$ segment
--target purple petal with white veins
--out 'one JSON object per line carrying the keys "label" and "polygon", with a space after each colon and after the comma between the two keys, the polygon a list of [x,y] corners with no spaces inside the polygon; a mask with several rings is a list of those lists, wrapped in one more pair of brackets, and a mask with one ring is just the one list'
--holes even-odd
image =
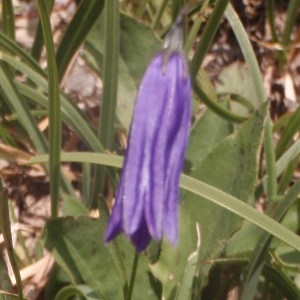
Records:
{"label": "purple petal with white veins", "polygon": [[190,119],[191,84],[187,73],[185,60],[181,53],[175,52],[169,54],[165,63],[166,54],[162,51],[153,58],[145,74],[137,96],[136,104],[130,131],[129,140],[119,186],[116,193],[115,203],[106,233],[105,240],[109,241],[123,231],[130,237],[138,252],[143,251],[152,239],[159,240],[165,236],[173,244],[177,242],[178,228],[179,180],[189,133]]}

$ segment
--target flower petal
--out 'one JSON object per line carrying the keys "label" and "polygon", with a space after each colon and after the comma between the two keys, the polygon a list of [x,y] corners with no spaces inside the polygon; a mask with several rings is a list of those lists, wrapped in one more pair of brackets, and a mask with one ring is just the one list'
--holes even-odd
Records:
{"label": "flower petal", "polygon": [[136,104],[129,136],[129,140],[119,186],[116,195],[116,201],[105,237],[106,242],[112,239],[123,230],[130,237],[137,251],[143,251],[152,239],[160,240],[165,235],[173,245],[177,240],[177,231],[179,192],[179,181],[188,137],[190,122],[190,111],[191,87],[190,80],[187,74],[185,59],[179,52],[166,52],[162,51],[153,58],[145,74],[137,96]]}

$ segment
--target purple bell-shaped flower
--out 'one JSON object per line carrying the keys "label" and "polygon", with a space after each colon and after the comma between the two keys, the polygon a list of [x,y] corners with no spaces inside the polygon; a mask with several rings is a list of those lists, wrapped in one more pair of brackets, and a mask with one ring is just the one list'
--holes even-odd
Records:
{"label": "purple bell-shaped flower", "polygon": [[160,240],[165,236],[171,244],[175,244],[178,237],[179,182],[189,135],[191,110],[191,84],[186,61],[182,49],[182,15],[177,20],[169,32],[163,49],[153,58],[145,73],[137,95],[135,108],[130,131],[128,144],[119,185],[116,193],[115,202],[106,232],[105,237],[106,242],[110,241],[123,231],[131,240],[138,252],[144,251],[152,239]]}

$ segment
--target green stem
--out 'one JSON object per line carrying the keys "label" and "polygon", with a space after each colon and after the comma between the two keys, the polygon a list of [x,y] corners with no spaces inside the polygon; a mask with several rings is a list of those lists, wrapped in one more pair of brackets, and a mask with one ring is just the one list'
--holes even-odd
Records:
{"label": "green stem", "polygon": [[130,300],[132,299],[132,295],[135,281],[136,275],[138,264],[139,259],[139,255],[136,251],[135,254],[132,269],[130,281],[128,292],[126,296],[126,300]]}

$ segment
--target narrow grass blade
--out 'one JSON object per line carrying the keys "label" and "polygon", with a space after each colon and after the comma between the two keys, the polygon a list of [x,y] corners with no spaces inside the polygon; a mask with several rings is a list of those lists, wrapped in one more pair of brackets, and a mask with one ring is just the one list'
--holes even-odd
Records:
{"label": "narrow grass blade", "polygon": [[38,8],[43,31],[47,57],[48,77],[49,115],[49,159],[50,186],[51,208],[51,217],[54,218],[58,217],[58,204],[60,180],[60,162],[61,140],[61,111],[60,94],[58,81],[58,77],[55,54],[50,21],[47,4],[46,4],[45,0],[38,0]]}
{"label": "narrow grass blade", "polygon": [[277,162],[276,164],[277,172],[277,176],[281,174],[291,161],[295,159],[296,157],[300,155],[300,140],[298,140],[283,154]]}
{"label": "narrow grass blade", "polygon": [[18,299],[22,300],[23,298],[23,294],[21,277],[18,268],[17,262],[14,253],[11,231],[9,215],[8,198],[8,191],[4,188],[1,179],[0,182],[0,228],[3,235],[8,255],[13,271],[14,275],[16,279],[17,287],[19,296]]}
{"label": "narrow grass blade", "polygon": [[245,30],[237,14],[231,4],[229,3],[225,12],[225,15],[237,39],[242,52],[245,59],[255,87],[255,92],[260,103],[266,102],[266,96],[263,84],[262,76],[258,65],[256,57],[246,31]]}
{"label": "narrow grass blade", "polygon": [[[205,21],[205,17],[202,17],[202,15],[204,16],[205,9],[207,8],[209,4],[209,0],[204,0],[200,7],[200,10],[197,10],[197,14],[198,13],[200,17],[197,17],[194,22],[193,25],[189,31],[189,33],[184,46],[184,52],[187,54],[192,47],[197,36],[200,28],[204,21]],[[197,6],[199,5],[198,3]]]}
{"label": "narrow grass blade", "polygon": [[104,84],[101,110],[99,126],[98,132],[101,143],[105,149],[111,148],[112,138],[114,130],[116,104],[117,100],[119,60],[120,36],[120,23],[119,0],[113,0],[107,2],[105,6],[105,40],[103,66],[103,84]]}
{"label": "narrow grass blade", "polygon": [[[280,176],[289,165],[300,156],[300,140],[299,140],[293,144],[280,158],[276,163],[276,177]],[[263,187],[260,185],[266,185],[267,183],[267,175],[266,175],[262,178],[262,182],[256,189],[256,199],[261,196],[261,195],[263,191]]]}
{"label": "narrow grass blade", "polygon": [[273,42],[278,42],[279,40],[276,30],[275,19],[275,13],[274,15],[275,9],[274,4],[274,0],[268,0],[267,2],[266,15],[269,22],[269,24],[272,36]]}
{"label": "narrow grass blade", "polygon": [[60,80],[62,79],[65,72],[71,60],[81,44],[82,44],[89,31],[94,24],[101,12],[104,4],[104,0],[91,0],[87,1],[81,1],[81,2],[65,33],[57,50],[57,60],[58,72]]}
{"label": "narrow grass blade", "polygon": [[[88,121],[79,109],[68,99],[61,95],[62,109],[66,116],[66,121],[88,145],[92,149],[96,152],[102,152],[104,151],[96,135],[93,131],[88,123]],[[46,94],[48,90],[48,83],[46,79],[30,67],[10,55],[3,53],[1,59],[6,62],[17,70],[26,75],[31,80]],[[16,82],[15,84],[20,92],[28,97],[28,98],[33,100],[47,108],[49,104],[46,97],[41,93],[26,85]],[[22,116],[17,111],[19,117]],[[48,152],[46,150],[38,152]]]}
{"label": "narrow grass blade", "polygon": [[37,126],[35,121],[31,115],[28,107],[26,103],[21,98],[18,92],[10,78],[9,71],[3,64],[1,69],[0,67],[0,84],[2,91],[10,105],[13,109],[18,115],[21,123],[24,127],[30,136],[34,145],[38,151],[38,152],[43,153],[47,152],[47,144],[45,138],[39,130]]}
{"label": "narrow grass blade", "polygon": [[142,0],[139,2],[141,2],[137,11],[136,16],[137,19],[141,19],[143,15],[147,10],[146,8],[149,1],[150,0]]}
{"label": "narrow grass blade", "polygon": [[[182,175],[181,178],[180,187],[202,197],[219,205],[241,217],[251,222],[297,250],[300,251],[300,237],[266,215],[259,212],[250,206],[238,199],[230,195],[203,182],[186,175]],[[62,161],[86,162],[100,164],[108,166],[121,168],[123,162],[123,158],[119,156],[106,154],[77,152],[70,153],[62,153]],[[43,163],[48,161],[49,159],[48,155],[41,155],[33,158],[27,163],[30,164]]]}
{"label": "narrow grass blade", "polygon": [[[40,131],[30,111],[26,102],[22,98],[15,84],[11,80],[10,75],[5,64],[4,63],[0,69],[0,85],[2,88],[1,92],[9,105],[12,109],[18,116],[20,122],[27,132],[30,137],[33,144],[38,153],[44,153],[48,152],[48,145],[46,140],[44,136]],[[74,194],[74,190],[73,189],[64,178],[62,187],[64,191],[69,193]],[[12,61],[10,62],[10,66],[15,66],[15,64],[18,60],[12,58]],[[3,52],[2,57],[6,55]],[[30,73],[31,68],[28,68]]]}
{"label": "narrow grass blade", "polygon": [[[268,253],[270,244],[273,237],[268,232],[263,232],[254,250],[251,258],[248,265],[247,270],[246,276],[244,281],[243,292],[240,300],[254,299],[255,294],[257,285],[260,278],[260,275],[264,265],[265,259]],[[273,214],[273,219],[280,222],[286,213],[289,209],[295,202],[298,198],[300,193],[300,181],[299,181],[293,185],[288,192],[284,197],[277,208],[275,210]]]}
{"label": "narrow grass blade", "polygon": [[[123,163],[123,158],[122,156],[106,154],[102,153],[86,152],[62,152],[61,155],[61,160],[64,162],[74,162],[83,163],[98,164],[117,168],[121,168]],[[48,153],[43,155],[39,155],[32,158],[28,161],[28,165],[44,163],[49,161],[49,157]]]}
{"label": "narrow grass blade", "polygon": [[280,157],[287,148],[291,142],[294,135],[300,128],[300,107],[298,107],[298,108],[293,114],[289,120],[283,132],[282,133],[279,141],[276,148],[276,157]]}
{"label": "narrow grass blade", "polygon": [[280,179],[279,185],[278,188],[278,193],[279,195],[283,195],[285,192],[290,186],[291,182],[293,182],[293,178],[295,174],[295,170],[296,171],[299,164],[299,158],[300,156],[298,155],[289,163],[286,169],[282,175]]}
{"label": "narrow grass blade", "polygon": [[154,30],[158,29],[160,21],[164,11],[165,11],[167,5],[169,1],[170,0],[163,0],[160,6],[156,12],[155,15],[154,19],[152,23],[151,28]]}
{"label": "narrow grass blade", "polygon": [[266,215],[263,214],[234,197],[224,192],[206,184],[183,174],[181,182],[181,187],[187,190],[205,198],[227,209],[258,226],[274,236],[300,251],[300,237]]}
{"label": "narrow grass blade", "polygon": [[[112,0],[106,2],[104,10],[105,34],[104,40],[105,40],[103,60],[103,85],[104,83],[103,91],[100,115],[99,120],[98,136],[103,148],[109,150],[111,147],[116,115],[115,117],[117,99],[118,83],[119,58],[120,38],[120,23],[119,0]],[[94,205],[98,195],[102,193],[104,185],[106,170],[106,168],[97,166],[95,171],[93,190],[90,206]]]}
{"label": "narrow grass blade", "polygon": [[201,101],[212,111],[221,117],[231,122],[236,123],[241,123],[247,119],[246,117],[237,115],[228,110],[223,106],[218,103],[218,96],[213,86],[205,72],[202,68],[201,68],[197,75],[194,85],[194,91]]}
{"label": "narrow grass blade", "polygon": [[9,37],[13,40],[15,39],[15,31],[14,18],[14,14],[13,5],[11,0],[3,0],[2,9],[2,30],[5,35]]}
{"label": "narrow grass blade", "polygon": [[29,66],[34,70],[40,74],[46,76],[44,72],[36,61],[21,48],[12,40],[1,33],[0,34],[0,46],[4,48],[2,49],[12,54],[17,56]]}
{"label": "narrow grass blade", "polygon": [[276,175],[276,157],[274,149],[275,149],[273,138],[273,133],[271,121],[269,112],[265,122],[265,133],[264,142],[265,152],[266,162],[267,184],[267,188],[266,193],[269,201],[273,201],[276,199],[278,192],[278,187]]}
{"label": "narrow grass blade", "polygon": [[226,109],[220,105],[215,101],[209,97],[206,93],[200,86],[197,80],[194,84],[194,90],[197,95],[204,104],[210,109],[218,115],[223,118],[231,122],[236,123],[241,123],[247,120],[247,118],[235,114]]}
{"label": "narrow grass blade", "polygon": [[193,82],[195,81],[196,77],[201,66],[204,58],[208,51],[216,32],[220,22],[222,19],[226,8],[229,1],[227,0],[218,0],[215,6],[212,14],[202,34],[200,43],[196,49],[191,64],[191,77]]}
{"label": "narrow grass blade", "polygon": [[265,265],[263,271],[263,275],[270,281],[271,281],[274,286],[282,293],[285,298],[283,299],[300,299],[300,292],[296,285],[293,283],[281,269],[271,267],[267,265]]}
{"label": "narrow grass blade", "polygon": [[[86,119],[76,108],[69,100],[61,95],[62,115],[63,120],[69,127],[73,129],[78,136],[85,142],[88,147],[96,152],[103,152],[104,150],[97,137],[95,133],[89,125]],[[47,97],[42,93],[24,84],[16,82],[16,86],[21,94],[25,96],[32,101],[48,109],[49,103]],[[39,78],[43,80],[45,79]]]}
{"label": "narrow grass blade", "polygon": [[[35,59],[37,61],[39,61],[42,51],[44,43],[44,38],[43,34],[42,25],[40,21],[39,22],[37,26],[37,27],[33,44],[31,50],[31,57]],[[48,5],[48,7],[49,17],[52,10],[55,0],[48,0],[46,4]]]}
{"label": "narrow grass blade", "polygon": [[[255,90],[258,99],[260,103],[266,101],[266,95],[264,89],[262,77],[255,54],[248,38],[245,30],[238,16],[234,10],[230,2],[225,12],[225,14],[238,41],[242,51],[251,75],[253,81],[255,86]],[[272,126],[271,121],[269,116],[267,116],[265,124],[265,137],[264,141],[265,149],[265,153],[267,164],[267,193],[269,200],[273,201],[276,197],[277,193],[276,166],[275,165],[276,160],[275,157],[273,137]]]}
{"label": "narrow grass blade", "polygon": [[83,168],[82,189],[82,193],[85,204],[88,204],[91,196],[91,168],[90,164],[87,163],[83,163],[82,170]]}
{"label": "narrow grass blade", "polygon": [[283,46],[287,47],[289,45],[291,38],[292,31],[295,24],[296,19],[298,15],[298,9],[300,2],[299,0],[290,0],[286,17],[286,21],[284,29],[282,38],[282,42]]}

